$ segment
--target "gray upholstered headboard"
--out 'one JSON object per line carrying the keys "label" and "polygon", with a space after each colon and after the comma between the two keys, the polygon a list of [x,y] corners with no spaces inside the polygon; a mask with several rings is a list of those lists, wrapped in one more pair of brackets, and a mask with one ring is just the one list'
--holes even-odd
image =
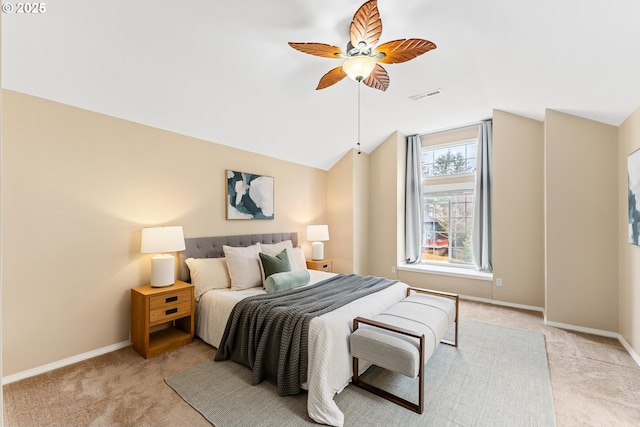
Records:
{"label": "gray upholstered headboard", "polygon": [[290,233],[274,233],[245,235],[187,238],[185,240],[186,249],[179,253],[179,280],[190,282],[189,270],[184,261],[188,258],[218,258],[224,256],[223,245],[239,247],[244,247],[252,245],[256,243],[265,243],[269,244],[278,243],[287,240],[291,240],[293,247],[298,247],[298,236],[296,232]]}

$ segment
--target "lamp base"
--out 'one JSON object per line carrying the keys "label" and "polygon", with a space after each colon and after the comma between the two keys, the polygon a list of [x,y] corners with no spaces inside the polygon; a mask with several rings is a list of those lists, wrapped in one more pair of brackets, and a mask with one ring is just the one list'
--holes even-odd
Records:
{"label": "lamp base", "polygon": [[155,255],[151,258],[151,287],[165,287],[173,285],[175,281],[175,259],[173,255],[167,254]]}
{"label": "lamp base", "polygon": [[316,260],[315,261],[324,259],[324,246],[323,242],[318,241],[316,242],[312,242],[312,260]]}

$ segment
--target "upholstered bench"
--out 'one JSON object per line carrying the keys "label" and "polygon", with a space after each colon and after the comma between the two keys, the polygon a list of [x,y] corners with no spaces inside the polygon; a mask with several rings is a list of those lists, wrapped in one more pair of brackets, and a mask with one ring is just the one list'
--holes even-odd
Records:
{"label": "upholstered bench", "polygon": [[[353,358],[353,384],[413,411],[422,414],[424,409],[424,372],[425,364],[440,342],[454,346],[458,345],[458,295],[454,294],[415,288],[407,288],[407,297],[372,319],[358,317],[353,320],[353,332],[350,338],[351,351]],[[363,381],[359,375],[358,359],[367,361],[382,368],[399,373],[412,378],[419,377],[419,403],[416,404]],[[453,323],[455,323],[454,340],[443,340],[445,335]]]}

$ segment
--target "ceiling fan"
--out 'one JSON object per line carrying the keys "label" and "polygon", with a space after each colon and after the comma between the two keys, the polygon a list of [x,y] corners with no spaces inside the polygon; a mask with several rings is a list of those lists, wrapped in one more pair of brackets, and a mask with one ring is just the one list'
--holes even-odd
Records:
{"label": "ceiling fan", "polygon": [[391,64],[405,62],[436,48],[434,43],[427,40],[414,38],[408,39],[400,39],[384,43],[376,47],[382,32],[382,23],[377,5],[377,0],[368,0],[356,11],[350,26],[350,38],[345,51],[337,47],[322,43],[304,43],[288,42],[291,47],[304,53],[322,57],[337,59],[347,59],[342,65],[331,70],[321,78],[316,90],[327,88],[342,80],[346,75],[359,82],[364,82],[367,86],[384,91],[388,88],[390,79],[387,72],[379,63]]}

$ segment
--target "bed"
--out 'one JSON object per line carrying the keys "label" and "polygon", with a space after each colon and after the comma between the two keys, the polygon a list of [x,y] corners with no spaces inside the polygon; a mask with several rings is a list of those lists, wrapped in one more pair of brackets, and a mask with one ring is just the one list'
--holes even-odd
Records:
{"label": "bed", "polygon": [[[347,304],[333,311],[312,319],[309,325],[307,381],[301,386],[308,391],[307,407],[309,416],[316,422],[336,426],[343,426],[344,416],[334,401],[335,394],[341,392],[351,380],[352,371],[348,340],[351,333],[353,318],[358,316],[373,317],[405,297],[407,284],[398,282],[385,289]],[[246,297],[266,293],[261,286],[237,290],[221,285],[213,290],[202,286],[202,277],[191,278],[191,272],[201,274],[193,264],[194,260],[211,264],[220,263],[216,274],[221,275],[224,268],[224,260],[212,260],[208,258],[222,258],[224,255],[223,246],[248,248],[260,243],[263,249],[270,248],[279,248],[289,245],[297,249],[298,241],[297,233],[274,233],[266,234],[194,238],[185,238],[186,250],[180,253],[180,280],[200,283],[196,288],[196,333],[201,339],[218,349],[230,314],[237,303]],[[292,259],[292,268],[307,269],[300,248],[290,252]],[[330,278],[335,274],[308,269],[311,284]]]}

